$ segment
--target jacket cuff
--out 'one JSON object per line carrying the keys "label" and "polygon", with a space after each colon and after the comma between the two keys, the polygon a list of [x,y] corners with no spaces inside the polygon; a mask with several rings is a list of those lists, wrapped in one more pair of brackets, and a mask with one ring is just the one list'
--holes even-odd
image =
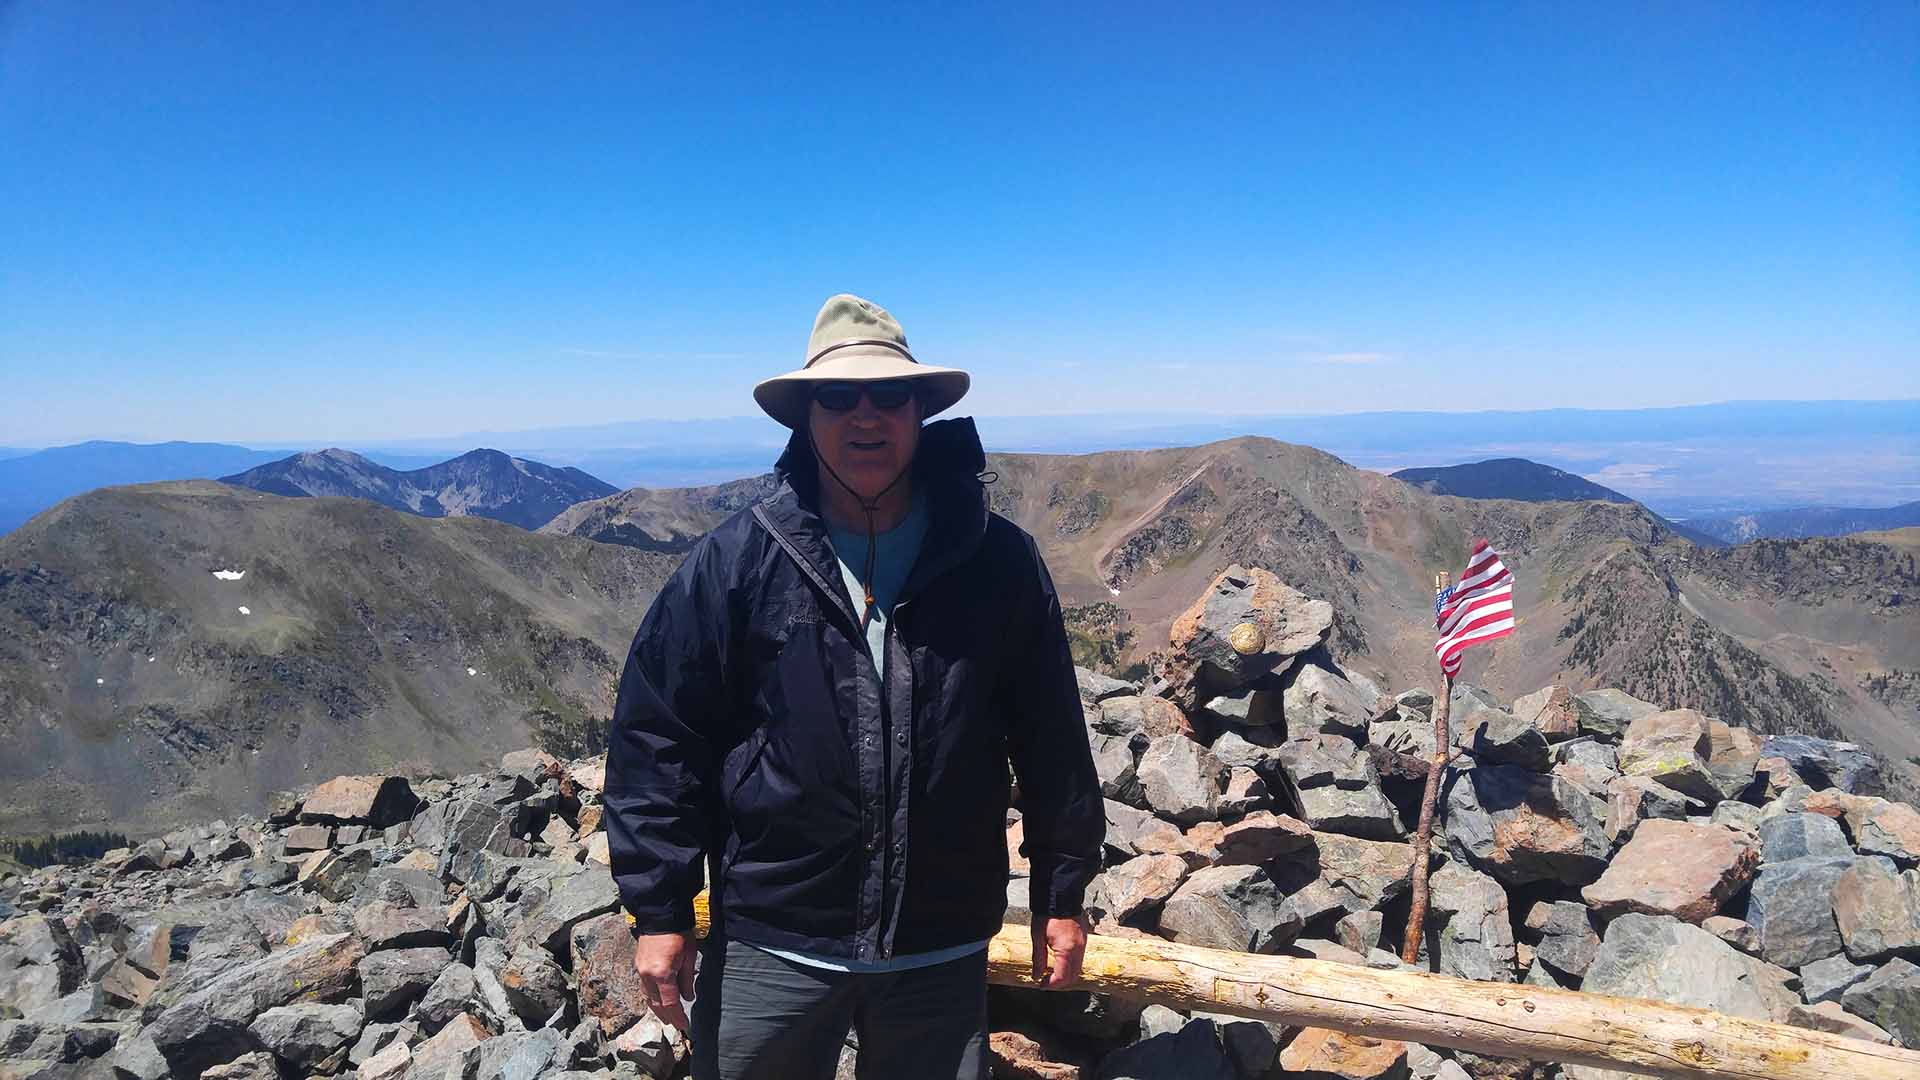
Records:
{"label": "jacket cuff", "polygon": [[1084,913],[1084,888],[1067,890],[1051,890],[1043,906],[1037,904],[1038,898],[1030,898],[1030,906],[1044,907],[1044,911],[1035,910],[1035,914],[1048,918],[1069,918],[1076,917]]}
{"label": "jacket cuff", "polygon": [[689,932],[695,929],[693,904],[689,901],[684,903],[677,903],[670,908],[647,907],[643,908],[628,907],[627,910],[634,934],[649,934]]}
{"label": "jacket cuff", "polygon": [[1068,918],[1080,916],[1084,911],[1084,896],[1087,883],[1072,880],[1077,876],[1060,864],[1065,861],[1050,853],[1030,853],[1029,909],[1035,917],[1050,918]]}

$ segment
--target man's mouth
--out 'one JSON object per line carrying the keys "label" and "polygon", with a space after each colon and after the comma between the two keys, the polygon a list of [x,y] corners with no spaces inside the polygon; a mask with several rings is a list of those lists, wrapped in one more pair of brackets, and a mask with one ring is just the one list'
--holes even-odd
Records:
{"label": "man's mouth", "polygon": [[872,451],[884,448],[886,444],[886,440],[866,441],[859,441],[850,441],[850,444],[854,449],[864,451]]}

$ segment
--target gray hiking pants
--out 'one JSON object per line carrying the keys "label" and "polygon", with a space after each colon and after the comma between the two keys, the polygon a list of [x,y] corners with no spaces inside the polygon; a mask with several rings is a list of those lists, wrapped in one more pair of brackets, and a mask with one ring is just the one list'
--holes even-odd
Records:
{"label": "gray hiking pants", "polygon": [[795,963],[741,943],[710,941],[704,946],[692,1015],[692,1080],[833,1080],[848,1029],[858,1034],[857,1080],[987,1080],[986,951],[922,968],[876,974],[836,972]]}

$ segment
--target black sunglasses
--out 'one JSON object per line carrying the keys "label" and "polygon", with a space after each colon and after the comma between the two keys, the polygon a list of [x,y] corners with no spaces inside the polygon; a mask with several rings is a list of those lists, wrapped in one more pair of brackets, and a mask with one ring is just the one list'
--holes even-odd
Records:
{"label": "black sunglasses", "polygon": [[813,391],[812,400],[830,412],[847,412],[856,408],[863,392],[878,410],[897,410],[915,397],[915,391],[908,380],[891,380],[874,382],[830,382],[819,384]]}

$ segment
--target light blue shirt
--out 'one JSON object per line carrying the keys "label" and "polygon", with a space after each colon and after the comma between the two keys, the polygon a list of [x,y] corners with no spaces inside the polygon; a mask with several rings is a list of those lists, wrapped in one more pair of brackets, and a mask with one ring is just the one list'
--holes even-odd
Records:
{"label": "light blue shirt", "polygon": [[[875,536],[872,594],[876,600],[866,627],[866,639],[876,668],[885,676],[886,630],[894,606],[916,560],[929,527],[929,515],[924,499],[916,492],[907,516],[896,526]],[[763,951],[802,965],[849,973],[883,973],[929,966],[964,957],[985,949],[989,941],[981,941],[927,952],[899,955],[886,960],[865,962],[826,955],[754,945]],[[827,531],[857,616],[866,596],[861,578],[868,551],[865,531],[846,531],[830,525]]]}
{"label": "light blue shirt", "polygon": [[916,492],[905,517],[893,528],[876,534],[874,546],[874,569],[871,587],[875,602],[871,613],[861,612],[865,596],[861,577],[869,550],[865,530],[847,531],[829,523],[827,532],[857,617],[867,616],[866,639],[876,668],[884,674],[886,627],[891,618],[893,608],[917,558],[929,526],[930,517],[924,498]]}

